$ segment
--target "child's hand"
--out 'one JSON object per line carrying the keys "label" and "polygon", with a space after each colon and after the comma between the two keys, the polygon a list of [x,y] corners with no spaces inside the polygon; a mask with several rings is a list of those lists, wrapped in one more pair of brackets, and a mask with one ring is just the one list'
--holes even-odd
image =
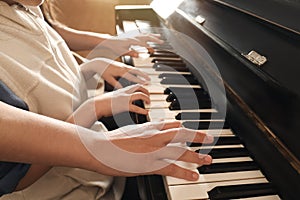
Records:
{"label": "child's hand", "polygon": [[128,111],[134,112],[140,114],[146,115],[149,112],[145,109],[137,106],[132,103],[137,100],[141,100],[148,104],[150,103],[149,93],[145,88],[140,85],[132,85],[134,86],[129,86],[122,89],[97,96],[92,99],[91,99],[94,103],[95,107],[95,111],[98,118],[110,116],[123,112]]}
{"label": "child's hand", "polygon": [[133,104],[133,102],[137,100],[141,100],[148,104],[150,103],[149,93],[147,89],[140,85],[133,85],[121,89],[91,98],[86,101],[71,114],[66,120],[66,121],[85,127],[89,128],[99,119],[103,117],[110,116],[123,112],[128,111],[134,112],[140,114],[147,115],[148,111]]}

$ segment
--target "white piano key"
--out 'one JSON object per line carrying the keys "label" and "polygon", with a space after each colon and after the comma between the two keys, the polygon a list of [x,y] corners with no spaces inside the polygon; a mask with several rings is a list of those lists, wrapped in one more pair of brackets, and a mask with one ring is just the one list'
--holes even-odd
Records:
{"label": "white piano key", "polygon": [[211,183],[194,184],[182,185],[170,186],[166,188],[167,192],[172,200],[194,200],[207,199],[209,198],[208,193],[210,191],[214,188],[220,186],[237,185],[246,184],[267,183],[269,182],[264,178],[257,178],[259,179],[254,179],[238,180],[230,181],[222,182],[224,181]]}
{"label": "white piano key", "polygon": [[152,68],[154,64],[155,63],[152,63],[153,58],[148,56],[151,56],[148,54],[139,54],[139,58],[133,58],[133,63],[135,67],[140,68]]}
{"label": "white piano key", "polygon": [[133,21],[128,21],[124,20],[123,22],[124,32],[131,32],[136,31],[138,34],[139,32],[138,28],[135,22]]}
{"label": "white piano key", "polygon": [[253,159],[249,157],[236,157],[234,158],[227,158],[213,159],[213,162],[211,163],[221,163],[236,162],[240,162],[253,161]]}
{"label": "white piano key", "polygon": [[149,110],[149,113],[148,114],[150,119],[155,121],[158,120],[164,119],[168,119],[175,120],[176,115],[177,115],[181,112],[183,111],[171,111],[167,108],[163,108],[161,109],[153,109]]}
{"label": "white piano key", "polygon": [[165,86],[158,84],[151,84],[143,86],[148,90],[150,94],[164,94],[164,90],[168,87],[166,86]]}
{"label": "white piano key", "polygon": [[281,200],[281,198],[277,195],[270,195],[266,196],[256,197],[246,198],[242,198],[245,200]]}
{"label": "white piano key", "polygon": [[[215,136],[232,136],[234,135],[231,129],[216,129],[212,130],[199,130],[202,131],[208,134]],[[222,145],[217,145],[220,146]],[[240,146],[239,144],[238,146]]]}
{"label": "white piano key", "polygon": [[195,146],[189,148],[192,149],[190,150],[196,151],[200,149],[217,149],[232,148],[243,148],[245,147],[241,144],[237,145],[224,145],[208,146],[200,146],[196,147],[198,146],[194,147]]}
{"label": "white piano key", "polygon": [[160,78],[156,75],[151,75],[149,76],[151,79],[151,84],[161,84],[159,83],[163,80]]}
{"label": "white piano key", "polygon": [[169,185],[179,185],[186,184],[205,183],[214,182],[225,181],[229,181],[247,179],[262,178],[265,176],[259,170],[255,170],[253,171],[249,171],[229,172],[224,173],[206,174],[200,174],[199,179],[196,181],[190,181],[179,179],[172,177],[166,177],[167,183]]}
{"label": "white piano key", "polygon": [[[216,110],[214,109],[204,109],[186,110],[169,110],[168,105],[167,107],[164,107],[166,104],[161,101],[155,101],[155,103],[157,102],[161,103],[161,106],[159,108],[155,109],[153,109],[149,110],[149,118],[153,120],[168,119],[176,120],[175,119],[176,115],[177,115],[182,112],[203,112],[201,113],[208,112],[216,112]],[[154,103],[153,101],[152,103]],[[217,131],[216,132],[217,134]]]}
{"label": "white piano key", "polygon": [[190,75],[192,73],[188,72],[184,72],[172,71],[157,71],[153,68],[139,68],[139,69],[149,75],[157,75],[157,76],[163,73],[176,74]]}
{"label": "white piano key", "polygon": [[165,94],[151,94],[150,96],[150,100],[153,101],[160,101],[167,100],[165,99],[169,96]]}
{"label": "white piano key", "polygon": [[[151,67],[155,64],[151,61],[157,57],[150,57],[150,54],[146,53],[145,55],[145,53],[141,53],[138,58],[133,58],[133,63],[135,67],[140,68],[147,68]],[[180,58],[165,58],[171,61],[179,61],[182,59]],[[164,57],[160,57],[160,59],[164,59]]]}
{"label": "white piano key", "polygon": [[162,101],[152,101],[150,104],[146,105],[145,106],[146,109],[150,109],[151,110],[159,108],[168,108],[170,104],[170,102]]}
{"label": "white piano key", "polygon": [[164,94],[164,90],[167,88],[172,87],[189,88],[201,88],[200,86],[196,85],[168,85],[152,84],[151,83],[149,84],[144,86],[149,92],[151,94]]}

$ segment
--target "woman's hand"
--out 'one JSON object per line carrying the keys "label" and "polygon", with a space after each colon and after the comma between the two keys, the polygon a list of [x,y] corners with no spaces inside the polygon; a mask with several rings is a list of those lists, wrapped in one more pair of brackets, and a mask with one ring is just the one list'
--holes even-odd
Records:
{"label": "woman's hand", "polygon": [[[186,142],[207,143],[213,143],[213,137],[199,131],[188,129],[181,127],[181,122],[174,122],[151,122],[143,124],[126,126],[110,132],[105,133],[105,137],[108,142],[104,144],[101,142],[97,143],[95,140],[91,140],[82,135],[82,141],[84,145],[94,158],[107,167],[106,169],[101,169],[101,172],[106,171],[107,175],[122,176],[131,176],[153,174],[158,174],[167,176],[171,176],[188,180],[193,181],[197,180],[199,176],[194,170],[201,165],[209,165],[212,161],[211,155],[203,155],[190,150],[188,148],[185,144]],[[182,165],[178,165],[177,161],[181,161],[181,163],[193,163],[194,168],[187,168]],[[98,141],[103,141],[103,136],[99,135]]]}
{"label": "woman's hand", "polygon": [[146,74],[138,69],[124,64],[116,61],[113,61],[106,69],[102,74],[102,78],[106,81],[111,85],[116,88],[122,88],[122,85],[118,82],[117,78],[123,78],[135,83],[143,84],[147,84],[150,80],[150,77]]}
{"label": "woman's hand", "polygon": [[104,41],[103,45],[106,45],[113,49],[115,53],[117,53],[120,55],[128,55],[134,57],[138,57],[139,54],[140,53],[134,50],[130,50],[131,47],[133,46],[137,46],[144,47],[148,49],[148,51],[152,51],[152,49],[149,45],[148,42],[156,43],[158,44],[162,44],[163,42],[164,41],[160,40],[160,35],[158,34],[142,34],[131,38],[130,37],[124,38],[111,38],[107,40],[109,41]]}
{"label": "woman's hand", "polygon": [[150,81],[150,77],[146,74],[138,69],[130,66],[123,63],[104,58],[98,58],[87,62],[81,65],[81,69],[84,76],[86,80],[90,79],[96,73],[98,74],[106,81],[111,85],[116,88],[122,88],[122,85],[118,82],[117,78],[124,78],[132,82],[141,84],[145,84]]}
{"label": "woman's hand", "polygon": [[[143,34],[131,32],[118,36],[114,36],[92,32],[73,29],[63,24],[51,21],[50,22],[55,29],[63,38],[67,43],[70,48],[74,51],[87,51],[91,52],[87,56],[88,60],[89,59],[100,57],[106,57],[110,58],[114,60],[119,57],[123,55],[128,55],[136,57],[138,56],[138,52],[129,49],[133,46],[139,46],[149,48],[148,42],[156,43],[160,44],[164,42],[160,38],[160,34]],[[108,53],[107,50],[111,50]]]}
{"label": "woman's hand", "polygon": [[162,44],[164,41],[160,39],[160,34],[139,34],[141,35],[131,36],[126,36],[128,35],[122,36],[112,37],[104,40],[100,43],[93,50],[89,55],[88,58],[102,57],[106,57],[108,56],[104,53],[105,49],[109,49],[114,53],[108,57],[114,59],[124,55],[128,55],[133,57],[137,57],[139,56],[139,52],[133,49],[132,47],[142,47],[147,48],[150,53],[154,50],[149,46],[148,42],[160,44]]}

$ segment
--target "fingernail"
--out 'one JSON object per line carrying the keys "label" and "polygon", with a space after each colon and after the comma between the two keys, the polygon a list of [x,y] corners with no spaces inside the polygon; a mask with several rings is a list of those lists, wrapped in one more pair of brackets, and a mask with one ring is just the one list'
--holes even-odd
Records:
{"label": "fingernail", "polygon": [[204,161],[207,163],[210,163],[212,160],[211,156],[208,155],[204,157]]}
{"label": "fingernail", "polygon": [[214,137],[211,135],[207,135],[205,139],[206,142],[211,143],[214,141]]}
{"label": "fingernail", "polygon": [[198,174],[196,173],[192,173],[192,176],[193,180],[197,180],[198,178]]}

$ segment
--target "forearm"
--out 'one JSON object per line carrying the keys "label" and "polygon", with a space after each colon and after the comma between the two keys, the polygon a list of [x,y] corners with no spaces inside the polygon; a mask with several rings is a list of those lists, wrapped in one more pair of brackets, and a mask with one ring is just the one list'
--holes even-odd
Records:
{"label": "forearm", "polygon": [[66,121],[67,122],[81,126],[86,128],[90,128],[99,118],[99,117],[95,111],[95,104],[93,100],[94,99],[88,99],[82,104],[70,115]]}
{"label": "forearm", "polygon": [[77,167],[100,172],[103,165],[92,157],[80,140],[79,134],[83,134],[82,131],[86,132],[87,135],[93,135],[88,129],[82,129],[79,133],[77,126],[28,112],[14,108],[0,102],[1,111],[0,114],[0,139],[0,161],[20,162],[52,166],[58,166]]}
{"label": "forearm", "polygon": [[65,26],[61,24],[52,24],[54,29],[61,35],[68,45],[71,50],[76,51],[87,50],[91,50],[93,49],[99,44],[105,40],[111,37],[111,35],[107,34],[103,34],[85,31],[81,31],[70,28]]}

